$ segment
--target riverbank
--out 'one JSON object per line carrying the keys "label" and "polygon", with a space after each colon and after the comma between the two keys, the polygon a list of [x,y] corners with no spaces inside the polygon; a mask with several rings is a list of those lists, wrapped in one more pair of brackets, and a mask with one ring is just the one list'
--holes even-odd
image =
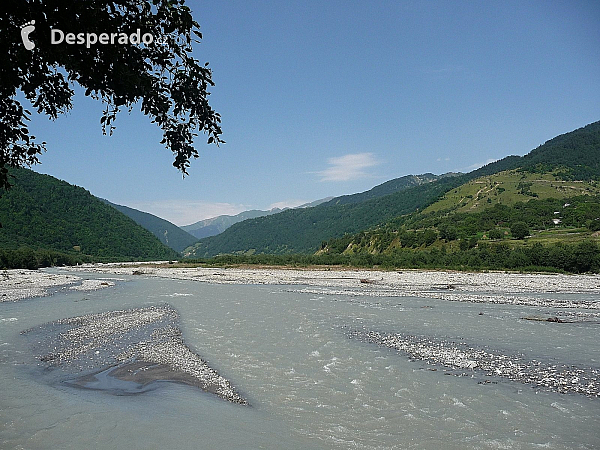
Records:
{"label": "riverbank", "polygon": [[385,297],[418,297],[452,301],[462,301],[478,303],[493,303],[551,307],[595,309],[600,307],[597,301],[584,299],[574,300],[547,298],[539,294],[593,294],[600,294],[600,275],[528,274],[494,272],[480,273],[410,270],[401,271],[310,269],[265,268],[173,268],[150,264],[97,264],[80,266],[71,270],[124,276],[129,275],[197,281],[202,283],[225,284],[287,285],[298,291],[322,295],[342,295]]}
{"label": "riverbank", "polygon": [[[529,274],[494,272],[479,273],[415,270],[393,271],[364,270],[261,268],[174,268],[157,264],[115,264],[82,265],[68,268],[68,273],[61,273],[60,269],[24,270],[8,270],[0,274],[0,301],[14,301],[26,298],[46,296],[59,289],[95,290],[112,286],[115,280],[133,276],[188,280],[204,283],[223,284],[285,285],[297,291],[323,295],[342,295],[384,297],[419,297],[450,301],[509,304],[547,307],[597,309],[600,304],[591,298],[600,292],[600,275]],[[539,294],[590,294],[588,299],[574,300],[551,298]],[[86,279],[86,273],[111,275],[100,279]]]}
{"label": "riverbank", "polygon": [[109,278],[99,280],[93,279],[88,279],[70,274],[55,273],[39,270],[17,269],[4,270],[0,272],[0,302],[18,301],[23,299],[49,296],[57,290],[66,289],[76,290],[86,292],[110,287],[114,285],[116,280]]}

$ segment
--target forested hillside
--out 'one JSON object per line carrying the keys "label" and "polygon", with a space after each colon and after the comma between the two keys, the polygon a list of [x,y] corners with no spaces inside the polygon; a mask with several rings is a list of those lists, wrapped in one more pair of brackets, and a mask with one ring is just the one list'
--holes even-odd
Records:
{"label": "forested hillside", "polygon": [[12,188],[7,191],[3,191],[0,200],[0,248],[7,250],[15,250],[21,248],[50,250],[79,255],[89,255],[96,259],[115,260],[173,259],[178,256],[176,252],[162,244],[155,236],[118,211],[93,196],[83,188],[77,187],[47,175],[42,175],[27,169],[10,169]]}
{"label": "forested hillside", "polygon": [[561,168],[561,178],[565,180],[600,180],[600,120],[577,130],[553,138],[523,157],[521,166],[529,171],[542,173]]}
{"label": "forested hillside", "polygon": [[[236,223],[249,219],[275,214],[279,213],[284,210],[278,208],[274,208],[268,211],[262,210],[247,210],[235,215],[223,215],[199,221],[189,225],[183,226],[181,228],[194,236],[198,239],[218,235]],[[301,205],[295,208],[307,208],[316,206],[331,200],[332,196],[326,198],[317,200]]]}
{"label": "forested hillside", "polygon": [[170,222],[154,215],[125,206],[115,204],[102,199],[106,203],[115,208],[133,220],[139,225],[149,231],[163,243],[175,251],[180,252],[189,246],[194,244],[198,239]]}
{"label": "forested hillside", "polygon": [[404,189],[396,193],[361,202],[353,202],[337,205],[334,199],[317,207],[300,210],[287,210],[272,216],[249,220],[236,224],[220,235],[202,240],[184,252],[185,256],[204,257],[225,253],[247,252],[254,253],[310,253],[316,251],[324,240],[350,233],[354,233],[402,214],[406,214],[425,207],[437,200],[447,191],[462,184],[478,174],[484,174],[515,167],[515,157],[509,157],[481,168],[471,174],[444,177]]}
{"label": "forested hillside", "polygon": [[356,232],[384,220],[413,211],[417,208],[426,206],[449,189],[458,185],[455,178],[448,178],[439,182],[414,187],[409,195],[405,191],[364,202],[330,206],[323,205],[303,210],[287,210],[276,215],[248,220],[234,225],[219,235],[204,239],[185,251],[186,256],[200,257],[211,256],[222,253],[250,252],[265,253],[310,253],[316,251],[322,241],[330,237]]}
{"label": "forested hillside", "polygon": [[[533,173],[543,173],[554,171],[557,180],[576,179],[594,180],[600,178],[600,121],[552,139],[523,157],[509,156],[467,174],[437,179],[417,186],[413,186],[392,194],[356,203],[336,204],[334,200],[310,209],[285,211],[276,215],[245,221],[235,225],[218,236],[204,239],[185,251],[186,256],[205,257],[228,253],[308,253],[316,251],[322,242],[383,224],[393,218],[423,209],[443,198],[445,193],[478,178],[517,168]],[[353,198],[364,199],[365,195]]]}
{"label": "forested hillside", "polygon": [[534,200],[526,202],[518,202],[511,206],[498,204],[478,212],[455,212],[448,215],[445,210],[426,213],[414,213],[396,218],[378,227],[355,234],[332,240],[322,246],[322,252],[331,253],[351,253],[364,252],[375,253],[390,252],[399,248],[423,248],[438,244],[457,244],[452,247],[474,247],[481,241],[509,243],[511,239],[521,240],[530,235],[535,242],[545,236],[549,239],[562,235],[564,241],[588,237],[595,238],[600,227],[600,195],[584,195],[569,198]]}
{"label": "forested hillside", "polygon": [[420,185],[434,181],[438,179],[460,174],[447,174],[439,176],[429,173],[420,175],[409,175],[387,181],[367,191],[360,193],[336,197],[329,201],[325,206],[341,205],[355,203],[359,203],[376,198],[382,197],[411,187]]}
{"label": "forested hillside", "polygon": [[281,213],[281,209],[276,208],[268,211],[260,210],[248,210],[235,215],[222,215],[212,218],[202,220],[189,225],[182,226],[182,229],[192,235],[198,240],[207,237],[218,235],[236,223],[246,220],[273,214]]}
{"label": "forested hillside", "polygon": [[340,237],[347,233],[355,233],[399,215],[422,209],[439,199],[445,192],[458,186],[475,177],[517,167],[520,157],[511,156],[483,167],[469,174],[442,177],[416,186],[409,186],[398,192],[361,202],[350,202],[339,205],[335,204],[336,199],[312,208],[301,210],[288,210],[273,216],[244,221],[233,226],[220,235],[202,240],[184,252],[184,256],[205,257],[225,253],[270,253],[274,254],[287,253],[310,253],[316,251],[322,242],[333,237]]}

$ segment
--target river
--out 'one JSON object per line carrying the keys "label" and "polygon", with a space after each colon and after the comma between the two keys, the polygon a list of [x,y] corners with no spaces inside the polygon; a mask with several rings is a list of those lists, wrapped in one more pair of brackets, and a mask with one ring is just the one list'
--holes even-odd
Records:
{"label": "river", "polygon": [[[89,279],[109,279],[114,286],[91,292],[59,289],[50,296],[0,303],[0,449],[96,448],[101,449],[349,449],[589,449],[600,448],[600,397],[568,388],[599,383],[600,356],[598,295],[591,293],[519,293],[517,288],[510,295],[562,301],[587,301],[587,309],[455,301],[425,296],[365,295],[304,285],[211,284],[188,280],[86,273]],[[194,386],[159,381],[154,389],[134,395],[117,395],[118,391],[83,389],[67,382],[73,369],[52,369],[40,361],[24,331],[63,318],[167,304],[178,313],[183,341],[230,382],[249,404],[234,404]],[[537,371],[556,370],[581,372],[582,383],[570,374],[564,381],[566,393],[542,382],[529,382]],[[494,369],[485,370],[477,355],[522,364],[521,375],[510,376]],[[434,357],[441,347],[470,363],[454,366]],[[365,336],[369,333],[392,337],[413,347],[394,348]],[[495,295],[475,288],[455,294],[475,298]],[[557,316],[567,323],[524,320]]]}

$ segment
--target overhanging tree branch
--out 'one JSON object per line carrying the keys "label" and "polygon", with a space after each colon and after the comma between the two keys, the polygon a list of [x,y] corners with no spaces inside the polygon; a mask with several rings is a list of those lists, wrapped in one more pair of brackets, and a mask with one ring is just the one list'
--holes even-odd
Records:
{"label": "overhanging tree branch", "polygon": [[[29,165],[39,162],[38,157],[45,149],[45,142],[37,143],[26,126],[30,113],[24,109],[16,98],[21,91],[38,112],[54,119],[72,108],[73,85],[78,84],[85,89],[85,94],[104,103],[105,108],[100,120],[103,132],[113,134],[115,117],[123,108],[130,110],[137,104],[145,115],[163,131],[162,143],[174,153],[174,166],[186,175],[192,158],[199,156],[192,143],[199,133],[206,133],[208,143],[222,144],[221,116],[213,110],[208,101],[209,88],[214,85],[208,63],[203,64],[192,56],[192,43],[203,37],[184,0],[89,0],[78,2],[67,0],[4,0],[0,6],[0,50],[7,58],[0,68],[0,188],[8,186],[7,167]],[[51,42],[51,29],[75,34],[132,33],[149,34],[154,39],[152,44],[107,44],[83,45]],[[35,21],[35,30],[28,35],[36,46],[30,51],[22,40],[22,26]]]}

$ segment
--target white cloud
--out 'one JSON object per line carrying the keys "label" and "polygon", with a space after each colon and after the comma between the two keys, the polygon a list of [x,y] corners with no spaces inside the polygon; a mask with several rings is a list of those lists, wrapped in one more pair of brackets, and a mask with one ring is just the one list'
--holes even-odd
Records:
{"label": "white cloud", "polygon": [[449,157],[445,157],[445,158],[440,157],[436,159],[437,162],[446,161],[450,161],[450,158]]}
{"label": "white cloud", "polygon": [[322,171],[315,172],[320,176],[320,181],[348,181],[371,176],[365,169],[378,165],[380,162],[375,159],[373,153],[358,153],[356,154],[348,154],[343,156],[328,158],[328,163],[330,167]]}
{"label": "white cloud", "polygon": [[135,202],[124,204],[126,206],[150,213],[167,220],[179,226],[191,224],[204,219],[215,217],[221,215],[235,215],[250,208],[246,206],[227,203],[177,200],[168,200],[141,202]]}

